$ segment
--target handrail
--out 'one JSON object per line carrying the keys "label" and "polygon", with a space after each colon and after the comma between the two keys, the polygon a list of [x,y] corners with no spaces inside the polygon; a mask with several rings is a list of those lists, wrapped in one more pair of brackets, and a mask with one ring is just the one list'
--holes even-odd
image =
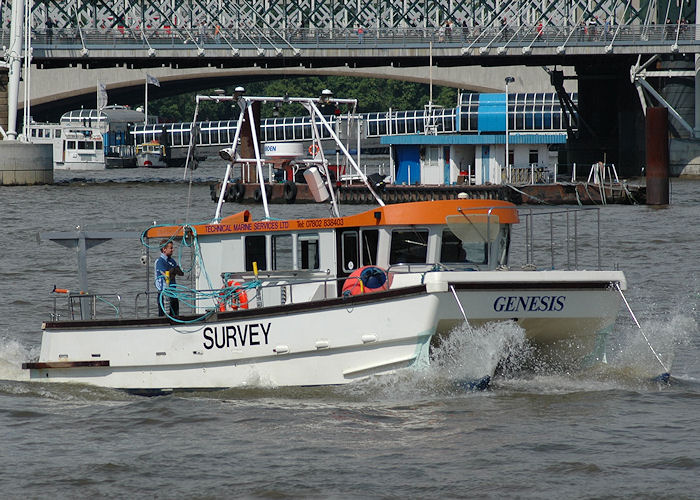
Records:
{"label": "handrail", "polygon": [[[114,312],[116,317],[119,318],[121,313],[121,295],[116,293],[101,294],[89,293],[72,293],[68,292],[63,298],[59,293],[53,293],[51,296],[53,300],[53,309],[50,315],[53,321],[59,321],[60,315],[58,305],[58,299],[65,298],[67,301],[67,308],[72,320],[76,320],[76,315],[80,319],[95,319],[97,316],[97,306],[99,301],[110,306]],[[116,305],[109,301],[108,298],[115,301]],[[89,307],[89,311],[85,310]]]}
{"label": "handrail", "polygon": [[[646,46],[653,43],[674,47],[699,44],[694,35],[698,28],[696,24],[673,23],[662,25],[632,25],[623,23],[609,26],[608,34],[614,30],[612,40],[604,35],[603,27],[599,25],[601,37],[591,32],[572,41],[572,37],[579,27],[568,24],[559,26],[550,24],[544,27],[543,36],[532,36],[537,27],[529,24],[512,24],[502,27],[487,26],[474,29],[452,28],[452,34],[439,43],[440,47],[460,48],[464,54],[477,47],[487,50],[493,46],[503,48],[514,47],[529,51],[536,42],[538,47],[552,48],[581,46],[606,48],[614,42],[615,46]],[[371,45],[347,37],[352,35],[346,28],[298,28],[283,30],[271,27],[264,30],[256,25],[241,25],[233,28],[221,27],[219,33],[227,42],[230,49],[252,48],[260,51],[269,46],[279,56],[282,44],[298,54],[301,48],[343,47],[348,48],[356,44],[357,49],[368,49],[411,46],[428,48],[435,35],[434,30],[411,28],[381,28],[374,31]],[[172,47],[174,37],[194,42],[194,49],[204,50],[204,40],[197,41],[188,27],[156,28],[138,28],[138,35],[133,28],[112,29],[107,31],[79,25],[77,31],[64,28],[52,29],[51,43],[48,43],[48,28],[35,28],[32,32],[40,36],[35,38],[34,47],[78,47],[90,50],[105,48],[115,49],[121,47],[133,49],[135,45],[147,46],[153,49]],[[208,44],[207,48],[217,50],[215,46]],[[235,33],[241,34],[243,38],[234,37]],[[124,36],[127,31],[131,36]]]}
{"label": "handrail", "polygon": [[[596,253],[596,269],[603,269],[602,262],[600,215],[600,207],[574,207],[574,208],[535,210],[530,207],[524,215],[524,210],[519,211],[525,220],[525,237],[524,241],[526,258],[525,266],[535,266],[535,248],[536,244],[535,235],[535,217],[545,216],[549,217],[549,259],[552,269],[556,269],[555,260],[555,234],[554,229],[555,223],[553,216],[559,214],[565,214],[565,219],[566,267],[570,269],[579,269],[579,227],[578,214],[587,212],[594,211],[596,216],[596,235],[595,244],[590,243]],[[570,260],[573,253],[573,264]],[[570,217],[573,213],[573,223]]]}

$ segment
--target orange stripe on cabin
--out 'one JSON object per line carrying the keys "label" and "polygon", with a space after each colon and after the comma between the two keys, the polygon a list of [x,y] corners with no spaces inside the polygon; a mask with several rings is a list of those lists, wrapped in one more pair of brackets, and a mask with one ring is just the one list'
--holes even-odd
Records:
{"label": "orange stripe on cabin", "polygon": [[[517,209],[514,204],[502,200],[457,199],[404,203],[384,206],[354,215],[336,218],[329,217],[314,219],[300,219],[252,221],[248,209],[226,217],[216,224],[202,224],[193,226],[198,235],[235,233],[244,232],[268,232],[339,228],[344,227],[364,227],[430,225],[445,224],[447,215],[462,215],[487,214],[491,209],[491,214],[499,216],[499,223],[515,224],[519,222]],[[152,227],[146,233],[147,238],[169,238],[175,236],[182,236],[182,226]]]}

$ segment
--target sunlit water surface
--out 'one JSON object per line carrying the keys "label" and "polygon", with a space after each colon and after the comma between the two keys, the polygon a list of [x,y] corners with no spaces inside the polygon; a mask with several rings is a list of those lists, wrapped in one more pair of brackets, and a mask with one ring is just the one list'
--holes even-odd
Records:
{"label": "sunlit water surface", "polygon": [[[463,325],[434,354],[433,364],[340,387],[280,389],[264,387],[146,398],[87,386],[29,383],[20,363],[38,355],[41,322],[48,318],[52,286],[77,289],[76,258],[70,250],[36,239],[39,232],[85,228],[143,229],[153,221],[187,220],[194,223],[212,218],[214,207],[205,181],[216,179],[221,169],[207,165],[196,172],[194,185],[183,183],[181,170],[125,171],[80,174],[58,173],[56,186],[0,188],[5,231],[0,272],[0,480],[2,497],[100,497],[199,498],[226,496],[348,498],[386,497],[567,498],[697,498],[700,484],[700,343],[698,339],[700,182],[673,181],[673,204],[664,210],[640,206],[607,206],[601,212],[605,265],[623,268],[629,281],[627,297],[652,345],[671,367],[673,382],[669,387],[650,380],[660,367],[626,309],[622,309],[607,351],[608,364],[573,373],[509,372],[495,379],[489,392],[468,392],[455,383],[494,369],[501,355],[527,356],[522,332],[515,323],[492,324],[476,330]],[[90,284],[101,291],[115,287],[142,288],[145,274],[138,242],[114,240],[89,250]],[[327,208],[309,205],[272,206],[274,217],[327,215]],[[246,206],[259,218],[261,207]],[[241,209],[227,205],[226,214]],[[347,214],[364,207],[346,207]]]}

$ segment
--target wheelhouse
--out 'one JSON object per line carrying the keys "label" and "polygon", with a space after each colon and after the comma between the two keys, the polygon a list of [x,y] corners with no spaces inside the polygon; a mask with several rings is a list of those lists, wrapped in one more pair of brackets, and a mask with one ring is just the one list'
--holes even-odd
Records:
{"label": "wheelhouse", "polygon": [[[340,218],[252,221],[248,210],[226,217],[216,224],[193,226],[190,230],[200,256],[199,262],[206,262],[206,269],[197,269],[196,289],[216,289],[230,281],[243,283],[257,278],[265,284],[261,299],[266,305],[291,301],[297,302],[339,296],[345,279],[362,266],[378,266],[392,273],[396,284],[400,285],[401,275],[440,269],[467,270],[492,270],[507,264],[511,225],[518,222],[517,209],[510,203],[491,200],[444,200],[385,206],[355,215]],[[152,227],[146,235],[150,238],[168,237],[183,229],[171,227]]]}

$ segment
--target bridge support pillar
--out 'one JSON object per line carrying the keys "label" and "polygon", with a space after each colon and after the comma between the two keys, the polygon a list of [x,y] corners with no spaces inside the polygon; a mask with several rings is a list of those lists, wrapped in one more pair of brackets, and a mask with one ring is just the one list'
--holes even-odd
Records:
{"label": "bridge support pillar", "polygon": [[0,68],[0,125],[4,131],[8,131],[8,87],[9,77],[7,68]]}
{"label": "bridge support pillar", "polygon": [[646,124],[646,143],[647,148],[646,159],[647,166],[646,173],[647,205],[667,205],[669,201],[669,156],[668,133],[668,110],[663,107],[653,107],[647,109]]}
{"label": "bridge support pillar", "polygon": [[599,161],[615,164],[618,173],[627,177],[639,175],[645,158],[645,139],[644,119],[636,91],[629,77],[630,61],[621,60],[616,64],[605,63],[601,64],[577,65],[578,87],[579,130],[577,139],[569,142],[567,163],[575,162],[580,165],[590,165]]}
{"label": "bridge support pillar", "polygon": [[[0,143],[0,185],[20,185],[49,184],[53,183],[53,153],[51,144],[34,144],[3,139]],[[8,130],[8,70],[0,67],[0,125],[4,130]]]}

